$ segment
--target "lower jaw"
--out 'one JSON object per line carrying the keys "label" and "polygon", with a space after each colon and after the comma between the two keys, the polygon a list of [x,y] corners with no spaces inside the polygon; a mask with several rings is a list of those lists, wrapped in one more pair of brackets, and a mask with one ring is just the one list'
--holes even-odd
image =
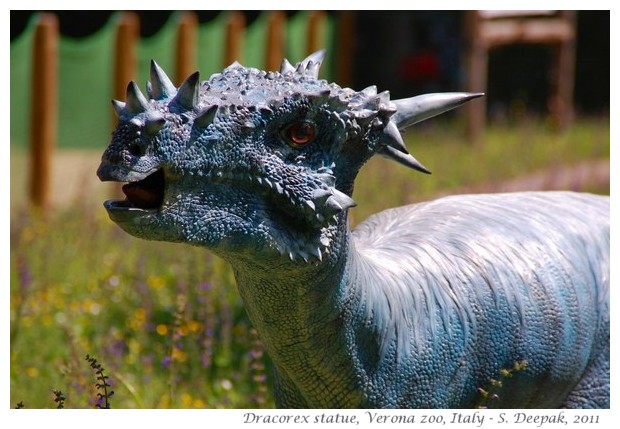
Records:
{"label": "lower jaw", "polygon": [[119,223],[134,221],[137,219],[157,213],[159,209],[144,209],[135,207],[128,200],[109,200],[104,202],[104,206],[108,213],[108,214],[113,221]]}

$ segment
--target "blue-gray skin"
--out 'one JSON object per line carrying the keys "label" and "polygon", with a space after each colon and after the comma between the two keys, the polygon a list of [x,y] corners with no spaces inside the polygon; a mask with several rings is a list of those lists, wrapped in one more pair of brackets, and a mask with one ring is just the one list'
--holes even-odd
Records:
{"label": "blue-gray skin", "polygon": [[517,362],[527,361],[526,368],[505,379],[498,398],[485,404],[498,407],[609,407],[609,198],[575,193],[527,193],[457,196],[377,213],[351,233],[347,221],[355,177],[363,164],[376,153],[418,170],[427,170],[409,154],[398,131],[480,95],[459,93],[431,94],[391,102],[388,92],[378,93],[373,86],[359,92],[317,79],[322,50],[293,66],[285,60],[279,72],[266,72],[234,64],[201,84],[196,72],[177,89],[153,61],[147,99],[132,81],[127,90],[127,102],[113,101],[120,121],[98,171],[100,179],[125,182],[126,200],[105,202],[110,217],[126,232],[145,239],[184,242],[208,248],[231,263],[249,316],[258,331],[276,368],[276,404],[281,407],[363,408],[380,407],[472,407],[480,402],[480,390]]}

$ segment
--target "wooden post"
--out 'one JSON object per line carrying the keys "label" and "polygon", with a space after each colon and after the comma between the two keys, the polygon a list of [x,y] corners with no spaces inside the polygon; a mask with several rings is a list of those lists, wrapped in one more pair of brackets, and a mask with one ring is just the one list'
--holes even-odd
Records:
{"label": "wooden post", "polygon": [[[576,37],[573,31],[569,31],[570,35],[563,41],[554,45],[553,49],[551,93],[548,107],[552,117],[557,127],[562,131],[566,130],[572,121],[574,116],[573,105],[573,99],[575,72],[575,65]],[[568,22],[571,29],[576,28],[576,15],[575,11],[562,11],[560,16]]]}
{"label": "wooden post", "polygon": [[321,49],[326,48],[324,45],[324,39],[322,31],[325,21],[326,15],[324,11],[311,11],[308,18],[307,48],[307,54],[309,55]]}
{"label": "wooden post", "polygon": [[337,36],[338,42],[336,60],[336,82],[343,87],[352,85],[352,68],[355,34],[355,19],[353,11],[342,11],[338,13]]}
{"label": "wooden post", "polygon": [[45,212],[49,209],[51,181],[52,157],[57,137],[57,121],[58,115],[57,88],[58,21],[56,15],[49,13],[42,13],[36,25],[34,39],[32,72],[31,114],[30,159],[30,198],[33,206]]}
{"label": "wooden post", "polygon": [[[139,19],[136,13],[130,12],[123,12],[119,18],[117,29],[115,44],[114,83],[114,90],[113,97],[118,100],[125,100],[126,96],[126,88],[130,81],[136,78],[137,72],[135,47],[139,37]],[[114,122],[116,125],[116,116]]]}
{"label": "wooden post", "polygon": [[243,36],[244,36],[245,19],[240,12],[233,11],[229,13],[226,28],[226,42],[225,63],[226,67],[235,61],[241,62]]}
{"label": "wooden post", "polygon": [[279,70],[282,60],[285,56],[284,47],[285,27],[286,17],[283,11],[272,11],[269,16],[267,34],[267,48],[265,64],[265,69],[274,71]]}
{"label": "wooden post", "polygon": [[[126,88],[130,81],[136,79],[137,73],[136,44],[139,40],[140,24],[138,14],[131,12],[123,12],[120,16],[117,24],[114,54],[113,98],[117,100],[122,101],[126,99]],[[111,195],[115,197],[122,197],[121,184],[112,181],[109,186]],[[116,114],[111,107],[113,118],[113,123],[112,128],[117,127],[118,119]]]}
{"label": "wooden post", "polygon": [[176,84],[179,85],[192,73],[196,70],[197,37],[198,21],[196,13],[187,11],[181,14],[179,18],[177,34],[176,59],[176,68],[175,72]]}
{"label": "wooden post", "polygon": [[[465,62],[467,71],[466,76],[467,82],[466,87],[469,92],[485,92],[487,87],[488,67],[488,49],[479,33],[479,29],[480,17],[477,11],[465,11],[465,26],[467,45],[465,52],[466,57]],[[471,103],[468,103],[464,108],[466,116],[468,140],[474,144],[479,144],[482,140],[482,135],[486,125],[486,101],[484,96]]]}

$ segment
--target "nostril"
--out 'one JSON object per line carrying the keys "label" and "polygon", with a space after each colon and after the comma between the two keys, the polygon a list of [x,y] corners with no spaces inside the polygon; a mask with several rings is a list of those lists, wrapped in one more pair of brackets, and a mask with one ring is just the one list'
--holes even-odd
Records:
{"label": "nostril", "polygon": [[141,156],[144,154],[142,148],[137,144],[131,144],[128,150],[130,154],[137,157]]}

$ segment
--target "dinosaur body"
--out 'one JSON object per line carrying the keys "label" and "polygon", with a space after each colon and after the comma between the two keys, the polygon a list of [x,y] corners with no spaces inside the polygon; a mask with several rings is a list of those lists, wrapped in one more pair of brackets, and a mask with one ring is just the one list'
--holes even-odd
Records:
{"label": "dinosaur body", "polygon": [[[408,407],[441,408],[473,407],[481,400],[477,388],[485,386],[517,361],[528,360],[527,370],[506,380],[492,406],[503,408],[518,407],[605,406],[607,398],[609,327],[608,288],[604,277],[609,271],[608,242],[598,239],[608,233],[609,223],[593,225],[589,220],[609,217],[606,198],[567,193],[518,193],[514,194],[458,196],[382,212],[364,222],[350,234],[343,226],[347,252],[343,252],[342,268],[325,270],[318,267],[288,272],[285,284],[261,267],[244,265],[236,276],[249,313],[281,375],[279,405],[298,407]],[[587,391],[567,397],[588,372]],[[544,237],[555,236],[557,247],[551,249]],[[562,224],[556,222],[557,215],[573,220]],[[340,274],[334,278],[324,278],[333,271]],[[283,304],[280,312],[274,302]],[[583,312],[584,307],[598,310]]]}
{"label": "dinosaur body", "polygon": [[480,390],[517,362],[526,361],[528,366],[505,381],[492,407],[609,407],[609,198],[571,193],[525,193],[452,197],[378,213],[351,232],[347,220],[355,176],[365,161],[377,153],[422,172],[427,170],[408,153],[398,131],[475,97],[470,94],[434,94],[392,101],[373,87],[357,92],[317,79],[322,53],[316,53],[294,67],[285,61],[280,72],[264,72],[235,64],[201,84],[195,73],[178,90],[153,62],[148,100],[130,83],[126,103],[114,102],[120,121],[98,171],[101,180],[125,181],[126,200],[105,202],[111,218],[129,233],[147,239],[178,241],[208,247],[231,263],[247,311],[276,367],[276,403],[282,407],[362,408],[381,407],[471,407],[480,403]]}

